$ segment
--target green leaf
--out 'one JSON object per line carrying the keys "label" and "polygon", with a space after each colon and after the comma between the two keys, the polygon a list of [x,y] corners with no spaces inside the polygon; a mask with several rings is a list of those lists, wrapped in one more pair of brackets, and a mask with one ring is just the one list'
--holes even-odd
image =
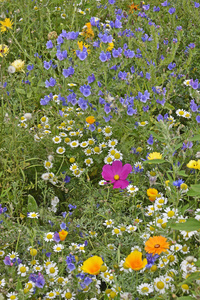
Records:
{"label": "green leaf", "polygon": [[32,195],[28,195],[28,212],[37,212],[38,210],[37,202],[36,201]]}
{"label": "green leaf", "polygon": [[32,95],[32,91],[31,91],[27,93],[27,98],[30,98]]}
{"label": "green leaf", "polygon": [[174,110],[175,109],[174,106],[173,106],[168,103],[166,103],[165,105],[165,109],[166,108],[169,110]]}
{"label": "green leaf", "polygon": [[142,162],[145,164],[161,164],[167,162],[163,159],[152,159],[154,160],[149,160]]}
{"label": "green leaf", "polygon": [[184,177],[188,177],[188,175],[184,172],[186,171],[182,170],[178,172],[178,175]]}
{"label": "green leaf", "polygon": [[16,289],[18,292],[21,288],[22,290],[22,285],[20,279],[18,277],[17,287],[16,285]]}
{"label": "green leaf", "polygon": [[183,296],[176,299],[180,300],[194,300],[195,298],[191,296]]}
{"label": "green leaf", "polygon": [[200,267],[200,259],[199,259],[195,262],[193,263],[198,267]]}
{"label": "green leaf", "polygon": [[24,89],[16,88],[15,87],[16,92],[20,94],[24,94],[25,96],[26,93]]}
{"label": "green leaf", "polygon": [[199,192],[200,195],[200,184],[193,184],[195,185],[191,185],[191,189],[197,192]]}
{"label": "green leaf", "polygon": [[199,141],[200,139],[200,135],[195,135],[195,136],[188,139],[188,141]]}
{"label": "green leaf", "polygon": [[171,228],[177,230],[190,231],[195,231],[200,229],[200,221],[197,220],[193,218],[191,218],[186,221],[187,222],[181,223],[175,223],[171,224]]}
{"label": "green leaf", "polygon": [[194,197],[199,196],[199,192],[195,191],[191,189],[187,192],[187,196],[191,196]]}

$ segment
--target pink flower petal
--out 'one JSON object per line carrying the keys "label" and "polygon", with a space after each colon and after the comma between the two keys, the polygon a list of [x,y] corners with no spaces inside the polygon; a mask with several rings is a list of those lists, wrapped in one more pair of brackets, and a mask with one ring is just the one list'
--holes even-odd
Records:
{"label": "pink flower petal", "polygon": [[119,175],[121,173],[122,169],[123,166],[121,161],[114,161],[112,164],[112,169],[113,175]]}
{"label": "pink flower petal", "polygon": [[129,164],[125,164],[122,169],[120,174],[119,175],[121,180],[125,180],[129,174],[132,170],[132,166]]}
{"label": "pink flower petal", "polygon": [[118,180],[117,182],[116,180],[113,186],[113,189],[118,188],[125,189],[129,184],[130,183],[126,180]]}
{"label": "pink flower petal", "polygon": [[110,165],[104,165],[102,171],[103,169],[102,176],[104,179],[109,181],[109,180],[113,181],[114,179],[113,173],[112,170],[112,166]]}

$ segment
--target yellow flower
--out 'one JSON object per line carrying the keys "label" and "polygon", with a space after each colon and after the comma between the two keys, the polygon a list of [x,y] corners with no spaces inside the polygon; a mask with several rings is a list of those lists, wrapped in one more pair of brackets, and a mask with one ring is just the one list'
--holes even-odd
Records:
{"label": "yellow flower", "polygon": [[147,158],[148,160],[161,159],[162,159],[162,154],[161,154],[157,152],[152,152],[154,153],[150,153]]}
{"label": "yellow flower", "polygon": [[12,29],[13,22],[14,21],[10,20],[10,18],[5,18],[4,21],[0,21],[1,27],[1,32],[5,32],[8,28],[11,29]]}
{"label": "yellow flower", "polygon": [[87,38],[92,38],[94,37],[94,33],[92,29],[92,26],[90,22],[88,22],[88,24],[87,22],[83,28],[83,32],[81,32],[81,36],[82,35]]}
{"label": "yellow flower", "polygon": [[94,116],[90,116],[86,118],[86,122],[90,124],[93,124],[95,121],[95,117]]}
{"label": "yellow flower", "polygon": [[153,202],[153,200],[154,202],[158,194],[158,190],[154,188],[151,188],[147,190],[147,194],[149,198],[149,200]]}
{"label": "yellow flower", "polygon": [[125,267],[130,268],[133,270],[137,271],[143,269],[147,264],[147,259],[142,260],[142,253],[137,250],[135,250],[132,252],[126,257],[125,262]]}
{"label": "yellow flower", "polygon": [[15,66],[16,71],[18,72],[22,71],[23,72],[24,65],[24,61],[23,61],[20,59],[16,60],[11,64],[14,68]]}
{"label": "yellow flower", "polygon": [[198,160],[198,162],[194,160],[190,160],[188,164],[187,165],[188,168],[196,169],[200,169],[199,167],[200,165],[200,160]]}
{"label": "yellow flower", "polygon": [[1,44],[0,47],[0,57],[3,57],[7,55],[9,51],[8,45],[7,47],[5,44]]}
{"label": "yellow flower", "polygon": [[66,237],[68,234],[68,232],[64,230],[63,230],[59,232],[59,236],[61,241],[64,241]]}
{"label": "yellow flower", "polygon": [[90,274],[95,275],[99,274],[101,267],[103,263],[103,261],[101,257],[97,256],[92,256],[94,257],[91,257],[85,261],[84,261],[83,265],[81,269],[86,273]]}
{"label": "yellow flower", "polygon": [[108,43],[108,49],[107,47],[106,51],[112,51],[112,50],[114,47],[114,43],[112,42],[110,43]]}

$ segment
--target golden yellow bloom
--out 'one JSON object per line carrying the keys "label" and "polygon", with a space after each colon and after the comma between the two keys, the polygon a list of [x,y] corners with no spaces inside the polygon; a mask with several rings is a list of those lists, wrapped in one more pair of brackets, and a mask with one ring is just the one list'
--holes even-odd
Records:
{"label": "golden yellow bloom", "polygon": [[23,73],[24,64],[25,62],[20,59],[16,60],[11,64],[14,68],[15,66],[16,71],[18,72],[22,71]]}
{"label": "golden yellow bloom", "polygon": [[194,160],[190,160],[188,164],[187,165],[188,168],[196,169],[200,169],[200,160],[196,161]]}
{"label": "golden yellow bloom", "polygon": [[133,13],[134,9],[136,11],[141,9],[138,9],[138,6],[140,5],[136,5],[133,3],[129,6],[130,8],[129,12],[132,13]]}
{"label": "golden yellow bloom", "polygon": [[101,267],[103,263],[103,261],[101,257],[97,256],[92,256],[94,257],[91,257],[85,261],[84,262],[82,268],[81,268],[83,272],[90,274],[95,275],[99,274]]}
{"label": "golden yellow bloom", "polygon": [[3,57],[7,55],[9,51],[8,45],[7,47],[5,44],[1,44],[0,47],[0,57]]}
{"label": "golden yellow bloom", "polygon": [[81,32],[81,36],[82,35],[87,38],[92,38],[94,37],[94,33],[92,29],[92,26],[90,22],[88,22],[88,24],[87,22],[83,28],[83,32]]}
{"label": "golden yellow bloom", "polygon": [[10,18],[5,18],[4,21],[0,21],[1,27],[1,32],[5,32],[8,28],[11,29],[12,29],[13,22],[14,21],[10,20]]}
{"label": "golden yellow bloom", "polygon": [[64,230],[63,230],[59,232],[59,236],[61,241],[64,241],[66,237],[68,234],[68,232]]}
{"label": "golden yellow bloom", "polygon": [[154,188],[150,188],[147,190],[147,194],[149,198],[149,200],[153,202],[153,200],[154,202],[158,194],[158,190]]}
{"label": "golden yellow bloom", "polygon": [[166,238],[162,236],[153,236],[148,239],[145,244],[145,251],[154,255],[156,254],[160,255],[162,252],[166,252],[169,247],[169,243],[168,243]]}
{"label": "golden yellow bloom", "polygon": [[94,116],[90,116],[86,118],[86,122],[90,124],[92,124],[96,121],[95,120]]}
{"label": "golden yellow bloom", "polygon": [[154,153],[150,153],[147,158],[148,160],[161,159],[162,159],[162,154],[161,154],[157,152],[152,152]]}
{"label": "golden yellow bloom", "polygon": [[132,252],[126,257],[124,266],[127,268],[131,268],[133,270],[137,271],[142,269],[146,266],[147,262],[147,259],[142,260],[142,253],[137,250],[135,250]]}
{"label": "golden yellow bloom", "polygon": [[114,47],[114,43],[112,42],[110,43],[108,43],[108,49],[107,47],[106,51],[112,51],[112,50]]}

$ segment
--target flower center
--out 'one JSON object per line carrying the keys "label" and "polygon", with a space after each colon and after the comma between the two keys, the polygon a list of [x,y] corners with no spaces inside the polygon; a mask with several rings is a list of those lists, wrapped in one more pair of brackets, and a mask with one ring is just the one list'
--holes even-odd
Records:
{"label": "flower center", "polygon": [[114,174],[114,179],[117,180],[121,179],[120,178],[118,174],[116,174],[115,176]]}
{"label": "flower center", "polygon": [[160,246],[161,245],[157,244],[153,247],[155,248],[159,248]]}
{"label": "flower center", "polygon": [[164,283],[160,281],[158,282],[157,283],[157,288],[159,289],[163,289],[164,287]]}

